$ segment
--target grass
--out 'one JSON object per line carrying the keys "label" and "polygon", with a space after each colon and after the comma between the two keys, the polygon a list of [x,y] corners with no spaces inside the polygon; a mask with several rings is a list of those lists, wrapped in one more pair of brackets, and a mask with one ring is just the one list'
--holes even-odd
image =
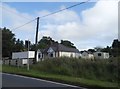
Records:
{"label": "grass", "polygon": [[108,89],[119,89],[118,86],[118,84],[116,83],[103,81],[95,80],[80,78],[76,77],[68,76],[57,74],[55,74],[44,72],[39,71],[31,69],[31,67],[29,71],[27,71],[27,68],[23,67],[22,68],[18,68],[14,66],[3,65],[2,67],[2,71],[6,73],[20,74],[21,75],[33,77],[38,78],[49,80],[56,81],[58,82],[70,84],[80,86],[87,87],[92,89],[96,88],[94,89],[105,89],[103,88]]}
{"label": "grass", "polygon": [[48,59],[47,61],[47,59],[32,66],[32,70],[33,69],[37,71],[41,71],[49,73],[64,75],[73,77],[86,78],[84,79],[99,80],[113,82],[117,82],[118,80],[118,68],[117,61],[116,59],[100,60],[96,60],[94,61],[81,59],[67,58],[54,58],[50,60]]}

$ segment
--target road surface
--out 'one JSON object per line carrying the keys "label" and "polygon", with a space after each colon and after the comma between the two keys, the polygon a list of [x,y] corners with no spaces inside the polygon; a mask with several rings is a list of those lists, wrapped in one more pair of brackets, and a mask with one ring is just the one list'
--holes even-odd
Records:
{"label": "road surface", "polygon": [[65,84],[54,82],[41,79],[34,78],[22,76],[20,75],[9,74],[3,73],[2,76],[2,87],[64,87],[75,88],[86,89],[84,88],[83,88],[76,86]]}

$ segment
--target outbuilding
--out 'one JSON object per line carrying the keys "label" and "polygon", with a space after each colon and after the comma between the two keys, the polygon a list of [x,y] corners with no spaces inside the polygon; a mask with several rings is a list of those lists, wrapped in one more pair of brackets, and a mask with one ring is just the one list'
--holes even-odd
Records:
{"label": "outbuilding", "polygon": [[81,58],[86,59],[94,59],[94,55],[91,53],[87,51],[83,51],[82,53],[81,51]]}
{"label": "outbuilding", "polygon": [[109,53],[103,52],[95,52],[94,55],[95,59],[108,59],[109,57]]}
{"label": "outbuilding", "polygon": [[[22,64],[27,64],[27,60],[29,57],[29,61],[30,61],[35,58],[35,51],[26,51],[22,52],[13,52],[12,55],[12,59],[15,60],[13,59],[22,60]],[[41,60],[41,51],[39,49],[37,52],[37,59],[36,60],[37,62]]]}

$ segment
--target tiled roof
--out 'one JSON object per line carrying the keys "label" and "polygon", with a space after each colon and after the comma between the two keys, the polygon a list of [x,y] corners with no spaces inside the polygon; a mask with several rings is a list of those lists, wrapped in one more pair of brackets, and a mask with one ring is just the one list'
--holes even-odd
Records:
{"label": "tiled roof", "polygon": [[79,50],[75,48],[71,48],[63,45],[59,43],[56,43],[52,45],[45,49],[46,52],[50,47],[55,51],[70,52],[80,53],[79,52]]}

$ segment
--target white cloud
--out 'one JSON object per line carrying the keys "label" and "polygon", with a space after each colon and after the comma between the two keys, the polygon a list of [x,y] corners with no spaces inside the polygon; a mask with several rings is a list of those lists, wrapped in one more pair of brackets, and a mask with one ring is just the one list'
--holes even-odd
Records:
{"label": "white cloud", "polygon": [[[2,15],[2,22],[3,26],[8,28],[12,30],[14,34],[15,32],[16,36],[16,37],[22,39],[22,40],[30,38],[32,40],[34,39],[30,36],[33,36],[33,32],[35,31],[35,22],[33,22],[27,25],[17,29],[13,29],[20,26],[24,24],[33,19],[33,16],[26,13],[22,13],[18,11],[14,8],[11,7],[6,4],[3,4]],[[29,19],[30,18],[32,19]]]}
{"label": "white cloud", "polygon": [[[49,35],[55,39],[58,40],[63,39],[67,39],[74,42],[77,47],[81,49],[85,49],[89,47],[92,48],[90,47],[100,46],[104,46],[111,45],[112,40],[115,38],[117,38],[118,30],[118,10],[117,1],[98,1],[94,7],[83,11],[83,12],[79,14],[74,11],[70,10],[68,10],[50,17],[46,19],[48,23],[49,21],[52,22],[48,24],[44,24],[41,28],[42,28],[42,30],[40,35]],[[82,14],[82,22],[80,19],[80,14]],[[84,46],[82,48],[81,44],[83,45],[84,42]]]}
{"label": "white cloud", "polygon": [[[73,11],[74,10],[67,10],[51,16],[41,19],[40,20],[39,38],[40,40],[42,36],[49,36],[53,38],[54,39],[59,41],[63,39],[72,41],[80,50],[83,49],[91,48],[97,46],[105,46],[110,45],[110,44],[114,38],[117,38],[118,30],[118,8],[117,4],[119,4],[115,1],[98,1],[95,6],[86,10],[82,11],[82,13]],[[34,39],[33,34],[35,34],[35,30],[36,24],[29,24],[19,30],[15,31],[16,34],[21,34],[19,35],[17,36],[20,38],[22,33],[24,36],[21,37],[23,38],[29,38],[33,41]],[[7,12],[3,12],[6,13],[3,15],[5,15],[3,19],[6,19],[5,24],[9,24],[9,26],[10,28],[18,26],[23,23],[27,22],[27,20],[19,18],[19,17],[9,13],[8,15]],[[47,10],[44,10],[40,11],[36,11],[34,15],[35,16],[42,16],[51,13],[51,12]],[[14,9],[6,5],[10,10],[14,10],[14,12],[18,13],[18,14],[32,18],[34,17],[26,13],[21,13]],[[65,7],[61,5],[60,9]],[[82,16],[82,21],[80,18],[81,14]],[[25,34],[26,32],[26,35],[23,34]],[[27,35],[28,34],[30,35]]]}

